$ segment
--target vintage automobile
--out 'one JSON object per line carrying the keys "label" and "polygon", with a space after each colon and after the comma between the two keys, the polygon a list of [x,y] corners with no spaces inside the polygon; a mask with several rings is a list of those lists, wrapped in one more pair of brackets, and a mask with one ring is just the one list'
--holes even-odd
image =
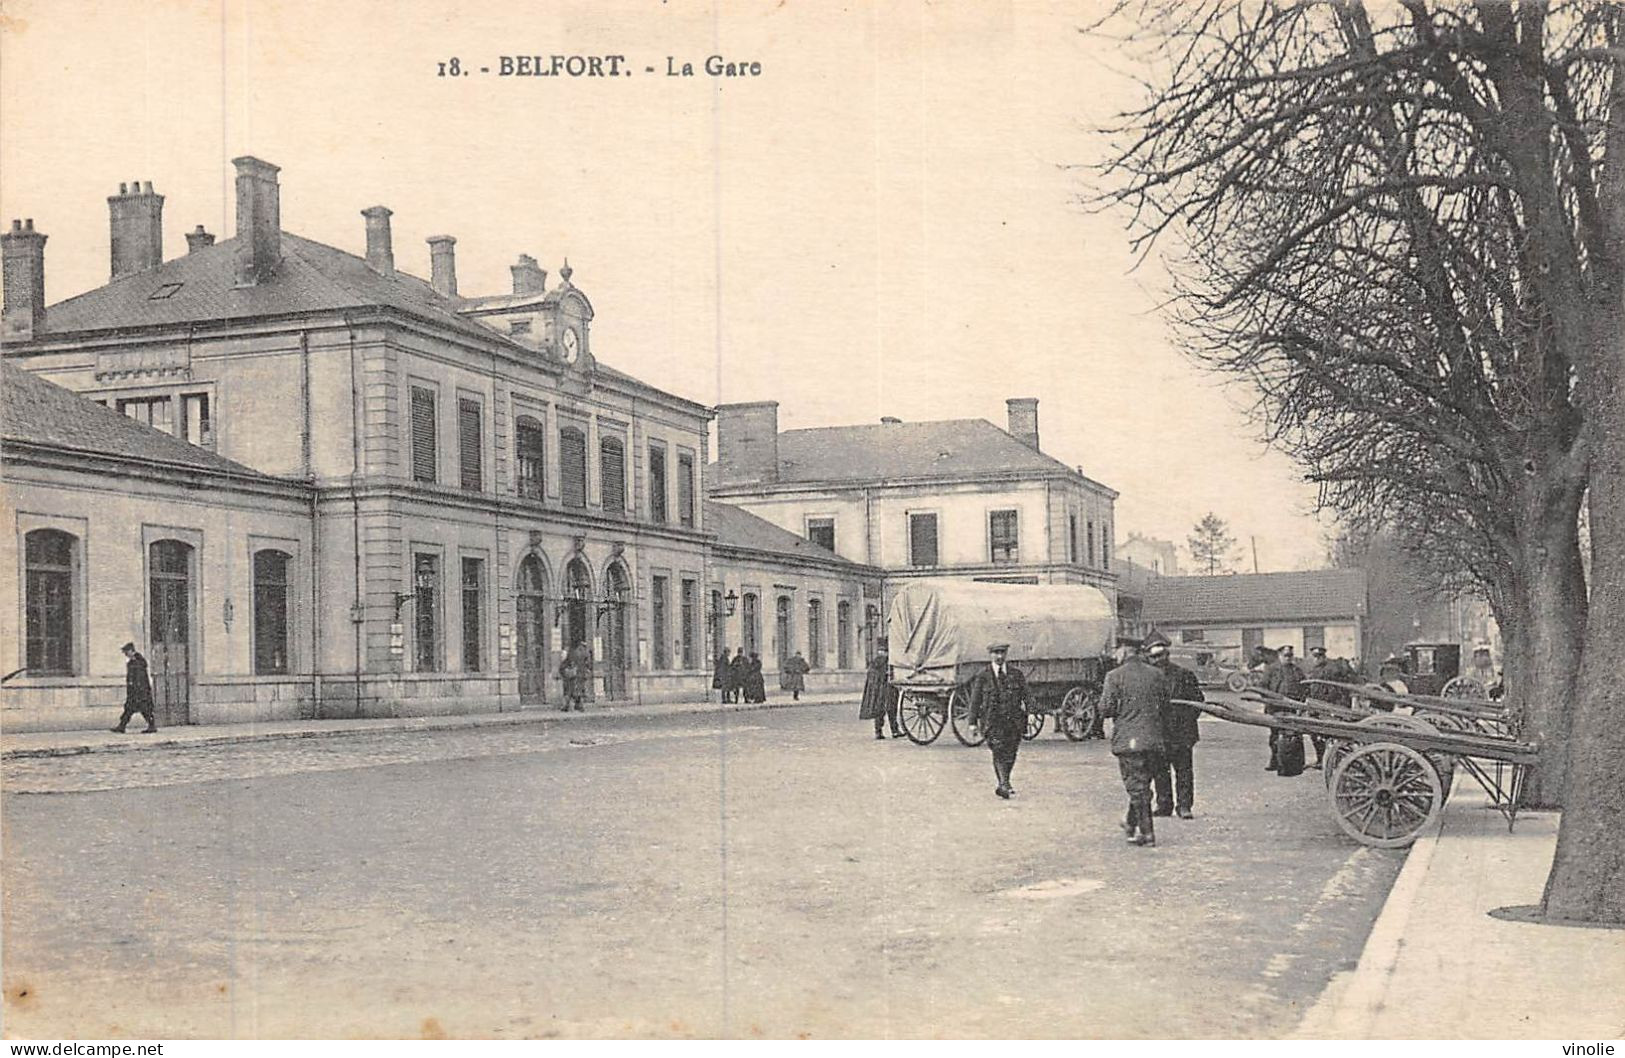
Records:
{"label": "vintage automobile", "polygon": [[1193,672],[1202,686],[1206,688],[1226,687],[1237,692],[1245,689],[1249,684],[1247,674],[1239,663],[1239,648],[1197,644],[1175,644],[1170,647],[1170,657],[1173,662]]}
{"label": "vintage automobile", "polygon": [[1396,655],[1385,660],[1381,665],[1379,683],[1398,693],[1489,700],[1488,689],[1482,681],[1461,672],[1462,645],[1451,643],[1413,643],[1406,646],[1404,655]]}

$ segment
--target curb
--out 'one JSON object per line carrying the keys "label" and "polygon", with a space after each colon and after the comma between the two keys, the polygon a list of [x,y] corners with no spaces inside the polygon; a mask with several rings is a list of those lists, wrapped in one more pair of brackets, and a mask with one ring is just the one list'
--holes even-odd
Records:
{"label": "curb", "polygon": [[338,722],[368,726],[270,731],[227,732],[182,739],[175,738],[50,747],[0,750],[0,760],[66,757],[97,753],[126,753],[165,749],[303,739],[336,738],[385,732],[464,730],[487,727],[508,727],[561,722],[569,723],[612,718],[636,719],[713,713],[720,715],[778,709],[844,704],[845,697],[824,701],[777,701],[724,705],[720,703],[660,703],[649,706],[631,706],[592,712],[566,713],[555,709],[489,714],[466,714],[462,716],[392,717],[363,718]]}

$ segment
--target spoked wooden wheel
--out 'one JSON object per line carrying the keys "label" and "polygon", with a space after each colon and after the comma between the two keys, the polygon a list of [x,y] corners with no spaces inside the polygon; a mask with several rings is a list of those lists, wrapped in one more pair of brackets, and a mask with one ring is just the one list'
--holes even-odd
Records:
{"label": "spoked wooden wheel", "polygon": [[945,703],[935,696],[905,692],[899,704],[899,722],[907,737],[917,745],[928,745],[939,737],[947,721]]}
{"label": "spoked wooden wheel", "polygon": [[1083,741],[1087,739],[1095,726],[1099,699],[1085,686],[1076,686],[1069,689],[1063,699],[1058,717],[1058,723],[1065,737],[1072,741]]}
{"label": "spoked wooden wheel", "polygon": [[1490,700],[1485,686],[1475,678],[1468,676],[1457,676],[1446,682],[1440,692],[1442,697],[1486,701]]}
{"label": "spoked wooden wheel", "polygon": [[1352,749],[1339,764],[1331,788],[1333,814],[1342,829],[1362,844],[1382,848],[1398,848],[1410,845],[1422,831],[1438,817],[1445,797],[1437,771],[1422,753],[1398,743],[1371,743]]}
{"label": "spoked wooden wheel", "polygon": [[1040,712],[1028,712],[1026,716],[1026,723],[1023,735],[1024,740],[1034,740],[1044,730],[1047,714]]}
{"label": "spoked wooden wheel", "polygon": [[[1434,733],[1441,729],[1437,716],[1430,715],[1376,714],[1356,721],[1361,726]],[[1455,760],[1453,755],[1437,751],[1430,751],[1423,753],[1437,771],[1445,797],[1449,795],[1453,782]]]}
{"label": "spoked wooden wheel", "polygon": [[1329,792],[1332,788],[1333,777],[1337,767],[1345,756],[1356,744],[1343,739],[1328,738],[1322,761],[1323,780]]}
{"label": "spoked wooden wheel", "polygon": [[982,745],[985,740],[985,734],[977,727],[970,722],[968,695],[961,688],[955,688],[950,695],[948,707],[953,731],[956,737],[963,745],[971,747]]}

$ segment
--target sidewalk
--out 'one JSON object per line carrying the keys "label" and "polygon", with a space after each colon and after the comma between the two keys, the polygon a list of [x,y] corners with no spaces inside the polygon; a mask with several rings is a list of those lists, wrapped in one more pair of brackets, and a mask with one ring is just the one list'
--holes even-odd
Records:
{"label": "sidewalk", "polygon": [[1585,929],[1505,921],[1488,916],[1491,909],[1539,903],[1556,846],[1559,813],[1520,813],[1514,834],[1470,779],[1462,779],[1446,806],[1437,829],[1416,841],[1368,939],[1356,970],[1336,977],[1293,1035],[1302,1039],[1522,1039],[1613,1040],[1625,1036],[1625,929]]}
{"label": "sidewalk", "polygon": [[786,693],[761,704],[721,703],[712,699],[680,702],[589,704],[585,712],[563,712],[552,706],[501,713],[356,719],[308,720],[208,725],[188,725],[162,729],[155,735],[138,735],[139,720],[126,735],[103,730],[0,733],[0,759],[70,755],[98,752],[120,752],[283,739],[339,737],[393,731],[431,731],[560,722],[573,723],[608,718],[648,718],[701,713],[734,713],[786,707],[851,702],[855,719],[858,692],[807,692],[796,702]]}

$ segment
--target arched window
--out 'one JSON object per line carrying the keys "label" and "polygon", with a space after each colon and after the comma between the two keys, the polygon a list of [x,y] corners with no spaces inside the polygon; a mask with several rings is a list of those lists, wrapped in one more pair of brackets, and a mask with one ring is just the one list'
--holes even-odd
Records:
{"label": "arched window", "polygon": [[760,652],[760,620],[758,596],[754,593],[744,593],[741,602],[741,629],[742,645],[747,655]]}
{"label": "arched window", "polygon": [[837,603],[837,668],[844,670],[851,667],[850,647],[851,631],[851,603],[843,600]]}
{"label": "arched window", "polygon": [[560,429],[560,450],[561,498],[564,505],[569,507],[584,508],[587,502],[585,435],[580,428],[568,426]]}
{"label": "arched window", "polygon": [[807,660],[812,669],[822,669],[824,662],[822,614],[822,601],[815,598],[808,601],[808,643]]}
{"label": "arched window", "polygon": [[284,674],[289,673],[289,571],[291,556],[279,550],[267,549],[256,552],[253,557],[254,655],[254,670],[257,675]]}
{"label": "arched window", "polygon": [[76,538],[60,530],[43,529],[27,533],[25,540],[26,592],[26,664],[32,675],[74,675],[74,640],[73,563]]}
{"label": "arched window", "polygon": [[520,416],[516,423],[517,494],[523,498],[540,500],[544,498],[545,482],[545,429],[537,419],[529,416]]}

